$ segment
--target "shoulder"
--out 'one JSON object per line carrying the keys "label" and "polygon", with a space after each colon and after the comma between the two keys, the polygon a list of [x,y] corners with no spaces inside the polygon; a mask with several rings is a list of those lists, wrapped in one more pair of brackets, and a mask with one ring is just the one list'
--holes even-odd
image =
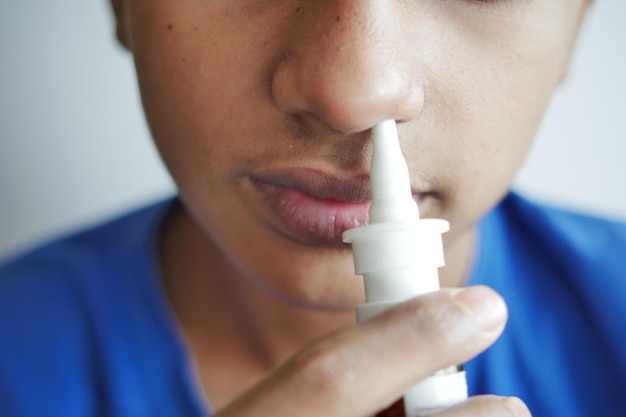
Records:
{"label": "shoulder", "polygon": [[[66,398],[70,396],[87,399],[88,374],[99,361],[97,347],[112,336],[113,322],[127,322],[132,319],[136,303],[133,299],[147,284],[146,275],[151,267],[152,248],[160,220],[172,201],[152,205],[49,243],[12,259],[0,266],[0,340],[4,340],[0,346],[0,414],[4,413],[6,404],[22,407],[35,406],[36,400],[20,397],[32,395],[40,399],[39,403],[54,408],[55,398]],[[19,415],[31,415],[20,407]],[[82,400],[75,403],[78,408]]]}
{"label": "shoulder", "polygon": [[623,255],[626,250],[626,223],[619,221],[599,217],[532,201],[515,193],[510,193],[494,211],[490,216],[497,217],[507,230],[509,239],[520,240],[536,249],[541,249],[545,255],[550,255],[560,257],[569,256],[571,262],[578,263],[590,262],[599,265],[620,267],[626,270],[626,260]]}
{"label": "shoulder", "polygon": [[[564,317],[571,321],[571,325],[585,327],[589,338],[598,331],[598,322],[626,327],[626,279],[626,225],[622,222],[605,219],[531,201],[515,194],[510,194],[502,202],[481,224],[481,235],[479,256],[475,276],[487,276],[495,288],[510,299],[511,315],[519,318],[532,316],[545,323],[551,318],[556,320],[555,327],[562,330],[565,326],[561,321]],[[533,306],[532,312],[528,310],[529,304]],[[607,328],[607,335],[612,332]]]}
{"label": "shoulder", "polygon": [[560,301],[574,307],[574,302],[585,304],[588,310],[595,310],[598,316],[605,316],[607,311],[618,312],[626,317],[626,279],[626,224],[532,201],[512,192],[490,213],[480,222],[479,247],[471,282],[487,282],[505,295],[515,294],[511,303],[519,302],[521,309],[525,294],[534,303],[545,302],[545,309],[554,308]]}
{"label": "shoulder", "polygon": [[[521,396],[536,414],[547,415],[618,415],[617,408],[626,386],[624,378],[626,356],[618,329],[626,328],[626,279],[626,226],[623,222],[605,219],[531,201],[516,194],[510,194],[480,222],[479,254],[473,280],[492,286],[505,297],[509,310],[509,320],[502,336],[491,348],[469,364],[468,372],[474,371],[477,388],[482,391]],[[563,376],[571,374],[573,364],[577,364],[574,377],[566,390],[561,389]]]}
{"label": "shoulder", "polygon": [[[626,360],[621,329],[626,328],[626,255],[626,225],[622,222],[604,219],[531,201],[516,194],[509,194],[480,224],[479,252],[473,282],[489,284],[505,297],[509,310],[509,320],[501,339],[468,366],[480,391],[522,396],[535,413],[543,415],[614,415],[607,410],[621,401],[626,384]],[[577,379],[563,391],[563,381],[571,380],[572,364],[576,364]],[[598,408],[597,398],[606,398],[604,411]]]}
{"label": "shoulder", "polygon": [[95,267],[104,267],[147,244],[153,236],[161,218],[165,213],[172,201],[168,200],[141,208],[94,226],[51,241],[26,252],[13,257],[0,264],[0,285],[5,286],[19,277],[20,282],[29,281],[29,277],[47,276],[52,278],[59,275],[73,275],[78,272],[86,272]]}
{"label": "shoulder", "polygon": [[161,217],[164,215],[171,202],[167,201],[148,206],[108,221],[91,228],[78,232],[45,244],[31,251],[15,257],[0,266],[0,318],[7,313],[7,309],[12,309],[11,313],[16,314],[21,310],[46,312],[54,316],[60,311],[82,299],[76,295],[96,297],[106,295],[98,292],[108,286],[124,282],[120,277],[140,265],[144,265],[149,262]]}

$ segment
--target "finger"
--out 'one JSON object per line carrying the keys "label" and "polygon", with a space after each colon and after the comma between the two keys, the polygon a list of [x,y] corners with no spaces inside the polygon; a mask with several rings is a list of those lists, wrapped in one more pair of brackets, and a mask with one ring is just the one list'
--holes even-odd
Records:
{"label": "finger", "polygon": [[403,304],[360,326],[336,333],[304,350],[245,395],[224,410],[222,416],[254,416],[259,415],[313,417],[325,416],[358,417],[372,414],[390,404],[407,389],[439,369],[466,361],[488,347],[500,335],[506,320],[506,308],[501,298],[493,291],[485,287],[473,287],[463,290],[441,291],[423,296]]}
{"label": "finger", "polygon": [[[446,290],[420,297],[408,303],[403,304],[371,321],[373,339],[382,343],[381,350],[389,348],[393,343],[394,351],[390,359],[386,359],[386,368],[393,372],[394,368],[410,366],[415,373],[407,373],[408,380],[402,383],[404,389],[409,388],[438,370],[465,362],[484,350],[494,342],[501,334],[507,320],[507,311],[505,303],[496,292],[486,286],[475,286],[470,288]],[[385,339],[378,336],[384,332]]]}
{"label": "finger", "polygon": [[441,413],[436,414],[431,417],[465,417],[469,416],[492,417],[532,417],[530,412],[526,405],[517,397],[502,397],[490,395],[484,395],[471,398],[464,402]]}

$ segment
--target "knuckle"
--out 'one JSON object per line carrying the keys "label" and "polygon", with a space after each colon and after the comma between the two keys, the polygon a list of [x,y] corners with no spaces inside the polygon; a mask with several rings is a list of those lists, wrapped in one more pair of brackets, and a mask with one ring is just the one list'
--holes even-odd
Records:
{"label": "knuckle", "polygon": [[438,295],[438,301],[431,297],[411,306],[411,314],[408,314],[407,324],[411,326],[412,333],[422,340],[426,340],[440,347],[454,344],[458,339],[458,334],[456,334],[460,317],[458,310],[449,300],[442,301]]}
{"label": "knuckle", "polygon": [[301,353],[295,357],[293,362],[294,370],[301,380],[300,388],[314,392],[327,398],[342,398],[352,390],[353,383],[357,380],[357,373],[358,367],[354,364],[354,360],[351,356],[340,350],[334,349],[331,343],[321,342]]}

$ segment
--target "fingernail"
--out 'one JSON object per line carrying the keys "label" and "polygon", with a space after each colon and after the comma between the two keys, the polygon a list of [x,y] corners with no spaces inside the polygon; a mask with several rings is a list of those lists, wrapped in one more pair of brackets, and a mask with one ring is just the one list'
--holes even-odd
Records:
{"label": "fingernail", "polygon": [[505,404],[509,409],[515,417],[531,417],[530,412],[527,407],[519,398],[515,397],[508,397],[503,400]]}
{"label": "fingernail", "polygon": [[507,309],[503,300],[492,290],[484,286],[472,286],[464,289],[455,295],[454,299],[458,306],[480,327],[485,331],[493,331],[500,328],[503,324],[507,315]]}

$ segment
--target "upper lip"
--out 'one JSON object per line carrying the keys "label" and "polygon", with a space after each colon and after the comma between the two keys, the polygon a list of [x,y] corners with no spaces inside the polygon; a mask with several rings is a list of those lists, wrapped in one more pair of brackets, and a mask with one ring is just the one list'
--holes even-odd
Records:
{"label": "upper lip", "polygon": [[368,174],[358,174],[340,176],[314,169],[300,168],[296,169],[284,169],[260,172],[256,172],[248,175],[253,181],[258,181],[281,187],[294,189],[320,199],[327,199],[350,203],[360,203],[369,201],[371,198],[371,185]]}
{"label": "upper lip", "polygon": [[[369,174],[360,174],[338,175],[315,169],[303,168],[294,168],[292,169],[277,169],[247,174],[254,181],[258,181],[280,187],[294,189],[320,199],[328,199],[351,203],[359,203],[371,201],[371,185]],[[416,196],[425,192],[413,189],[412,194]]]}

